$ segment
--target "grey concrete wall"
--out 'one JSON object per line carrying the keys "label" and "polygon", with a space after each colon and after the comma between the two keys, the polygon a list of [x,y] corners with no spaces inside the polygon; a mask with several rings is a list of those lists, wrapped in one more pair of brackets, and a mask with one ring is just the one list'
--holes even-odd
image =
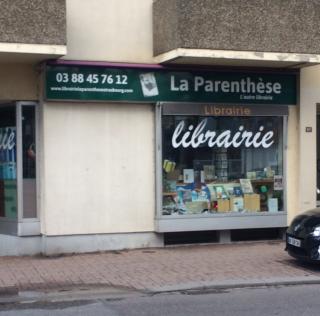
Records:
{"label": "grey concrete wall", "polygon": [[154,56],[178,48],[191,48],[250,51],[277,52],[304,53],[320,54],[320,0],[155,0],[153,7],[154,39]]}
{"label": "grey concrete wall", "polygon": [[0,0],[0,42],[13,43],[41,44],[58,45],[66,45],[66,0]]}

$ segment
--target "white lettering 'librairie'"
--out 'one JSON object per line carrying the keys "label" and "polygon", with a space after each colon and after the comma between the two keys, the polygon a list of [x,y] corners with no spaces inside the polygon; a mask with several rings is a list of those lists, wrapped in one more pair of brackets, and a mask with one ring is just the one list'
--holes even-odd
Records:
{"label": "white lettering 'librairie'", "polygon": [[245,130],[243,125],[240,125],[234,134],[229,130],[222,131],[220,134],[215,131],[208,130],[204,132],[207,124],[207,119],[203,119],[194,129],[193,125],[188,125],[187,131],[183,132],[185,129],[185,121],[181,121],[176,127],[172,137],[172,146],[175,148],[181,147],[186,148],[191,147],[196,148],[203,144],[207,143],[208,147],[222,147],[227,148],[232,147],[236,148],[241,146],[259,148],[259,147],[268,148],[274,143],[273,137],[275,132],[271,131],[264,132],[264,126],[260,126],[258,132],[254,133],[250,131]]}
{"label": "white lettering 'librairie'", "polygon": [[12,150],[15,146],[15,133],[13,129],[14,128],[2,128],[4,129],[0,129],[0,150]]}

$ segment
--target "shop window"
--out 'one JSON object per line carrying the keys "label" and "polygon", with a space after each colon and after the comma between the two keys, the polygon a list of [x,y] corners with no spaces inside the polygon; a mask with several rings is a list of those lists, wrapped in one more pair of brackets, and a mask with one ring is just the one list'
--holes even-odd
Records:
{"label": "shop window", "polygon": [[17,219],[17,160],[16,141],[17,137],[16,122],[16,110],[14,106],[2,105],[0,107],[0,217],[8,219]]}
{"label": "shop window", "polygon": [[208,216],[218,214],[255,214],[264,212],[275,213],[284,211],[283,159],[284,121],[283,116],[212,116],[190,115],[162,115],[162,216],[183,216],[187,215]]}

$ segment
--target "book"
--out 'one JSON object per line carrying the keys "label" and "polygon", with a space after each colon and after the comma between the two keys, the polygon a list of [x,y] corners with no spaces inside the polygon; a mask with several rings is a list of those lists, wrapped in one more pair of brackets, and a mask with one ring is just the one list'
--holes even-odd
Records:
{"label": "book", "polygon": [[183,169],[183,182],[186,183],[193,183],[194,181],[194,169]]}
{"label": "book", "polygon": [[230,201],[226,199],[218,199],[217,202],[217,211],[220,212],[229,212],[230,210]]}
{"label": "book", "polygon": [[256,179],[257,177],[257,173],[254,171],[250,171],[252,172],[247,172],[246,175],[248,179]]}
{"label": "book", "polygon": [[236,196],[242,196],[243,193],[240,186],[237,186],[233,188],[233,194]]}
{"label": "book", "polygon": [[201,190],[198,195],[198,200],[205,201],[209,202],[211,198],[211,196],[210,191],[207,186],[203,185],[201,188]]}
{"label": "book", "polygon": [[234,193],[234,188],[232,187],[226,187],[226,192],[229,197],[233,195]]}
{"label": "book", "polygon": [[244,199],[241,197],[237,197],[233,196],[231,197],[230,198],[230,207],[231,211],[238,212],[239,212],[243,211],[244,207]]}
{"label": "book", "polygon": [[223,183],[223,185],[225,192],[228,198],[229,197],[231,196],[234,195],[234,187],[236,183],[232,182],[226,182],[228,183]]}
{"label": "book", "polygon": [[268,202],[268,211],[271,212],[278,212],[278,199],[276,198],[269,198],[267,204]]}
{"label": "book", "polygon": [[274,189],[275,191],[279,191],[283,190],[283,176],[281,175],[275,175],[274,178]]}
{"label": "book", "polygon": [[248,194],[253,193],[253,189],[252,184],[250,179],[240,179],[240,183],[242,191],[244,194]]}
{"label": "book", "polygon": [[[265,171],[261,170],[257,170],[259,171],[256,171],[256,178],[258,179],[262,179],[266,177],[266,175]],[[249,178],[248,175],[247,177]]]}
{"label": "book", "polygon": [[169,173],[174,171],[176,164],[175,162],[165,159],[163,162],[163,168],[165,172]]}
{"label": "book", "polygon": [[258,194],[244,194],[244,209],[249,212],[256,212],[260,211],[260,195]]}
{"label": "book", "polygon": [[216,196],[217,199],[226,199],[227,197],[227,195],[225,191],[223,186],[215,186]]}

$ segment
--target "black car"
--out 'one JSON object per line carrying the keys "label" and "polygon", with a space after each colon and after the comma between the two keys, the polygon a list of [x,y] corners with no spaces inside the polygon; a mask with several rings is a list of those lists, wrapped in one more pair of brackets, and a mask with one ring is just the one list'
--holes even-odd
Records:
{"label": "black car", "polygon": [[320,208],[315,208],[299,215],[294,218],[291,224],[288,228],[286,234],[286,249],[290,255],[296,258],[304,260],[313,261],[320,261]]}

